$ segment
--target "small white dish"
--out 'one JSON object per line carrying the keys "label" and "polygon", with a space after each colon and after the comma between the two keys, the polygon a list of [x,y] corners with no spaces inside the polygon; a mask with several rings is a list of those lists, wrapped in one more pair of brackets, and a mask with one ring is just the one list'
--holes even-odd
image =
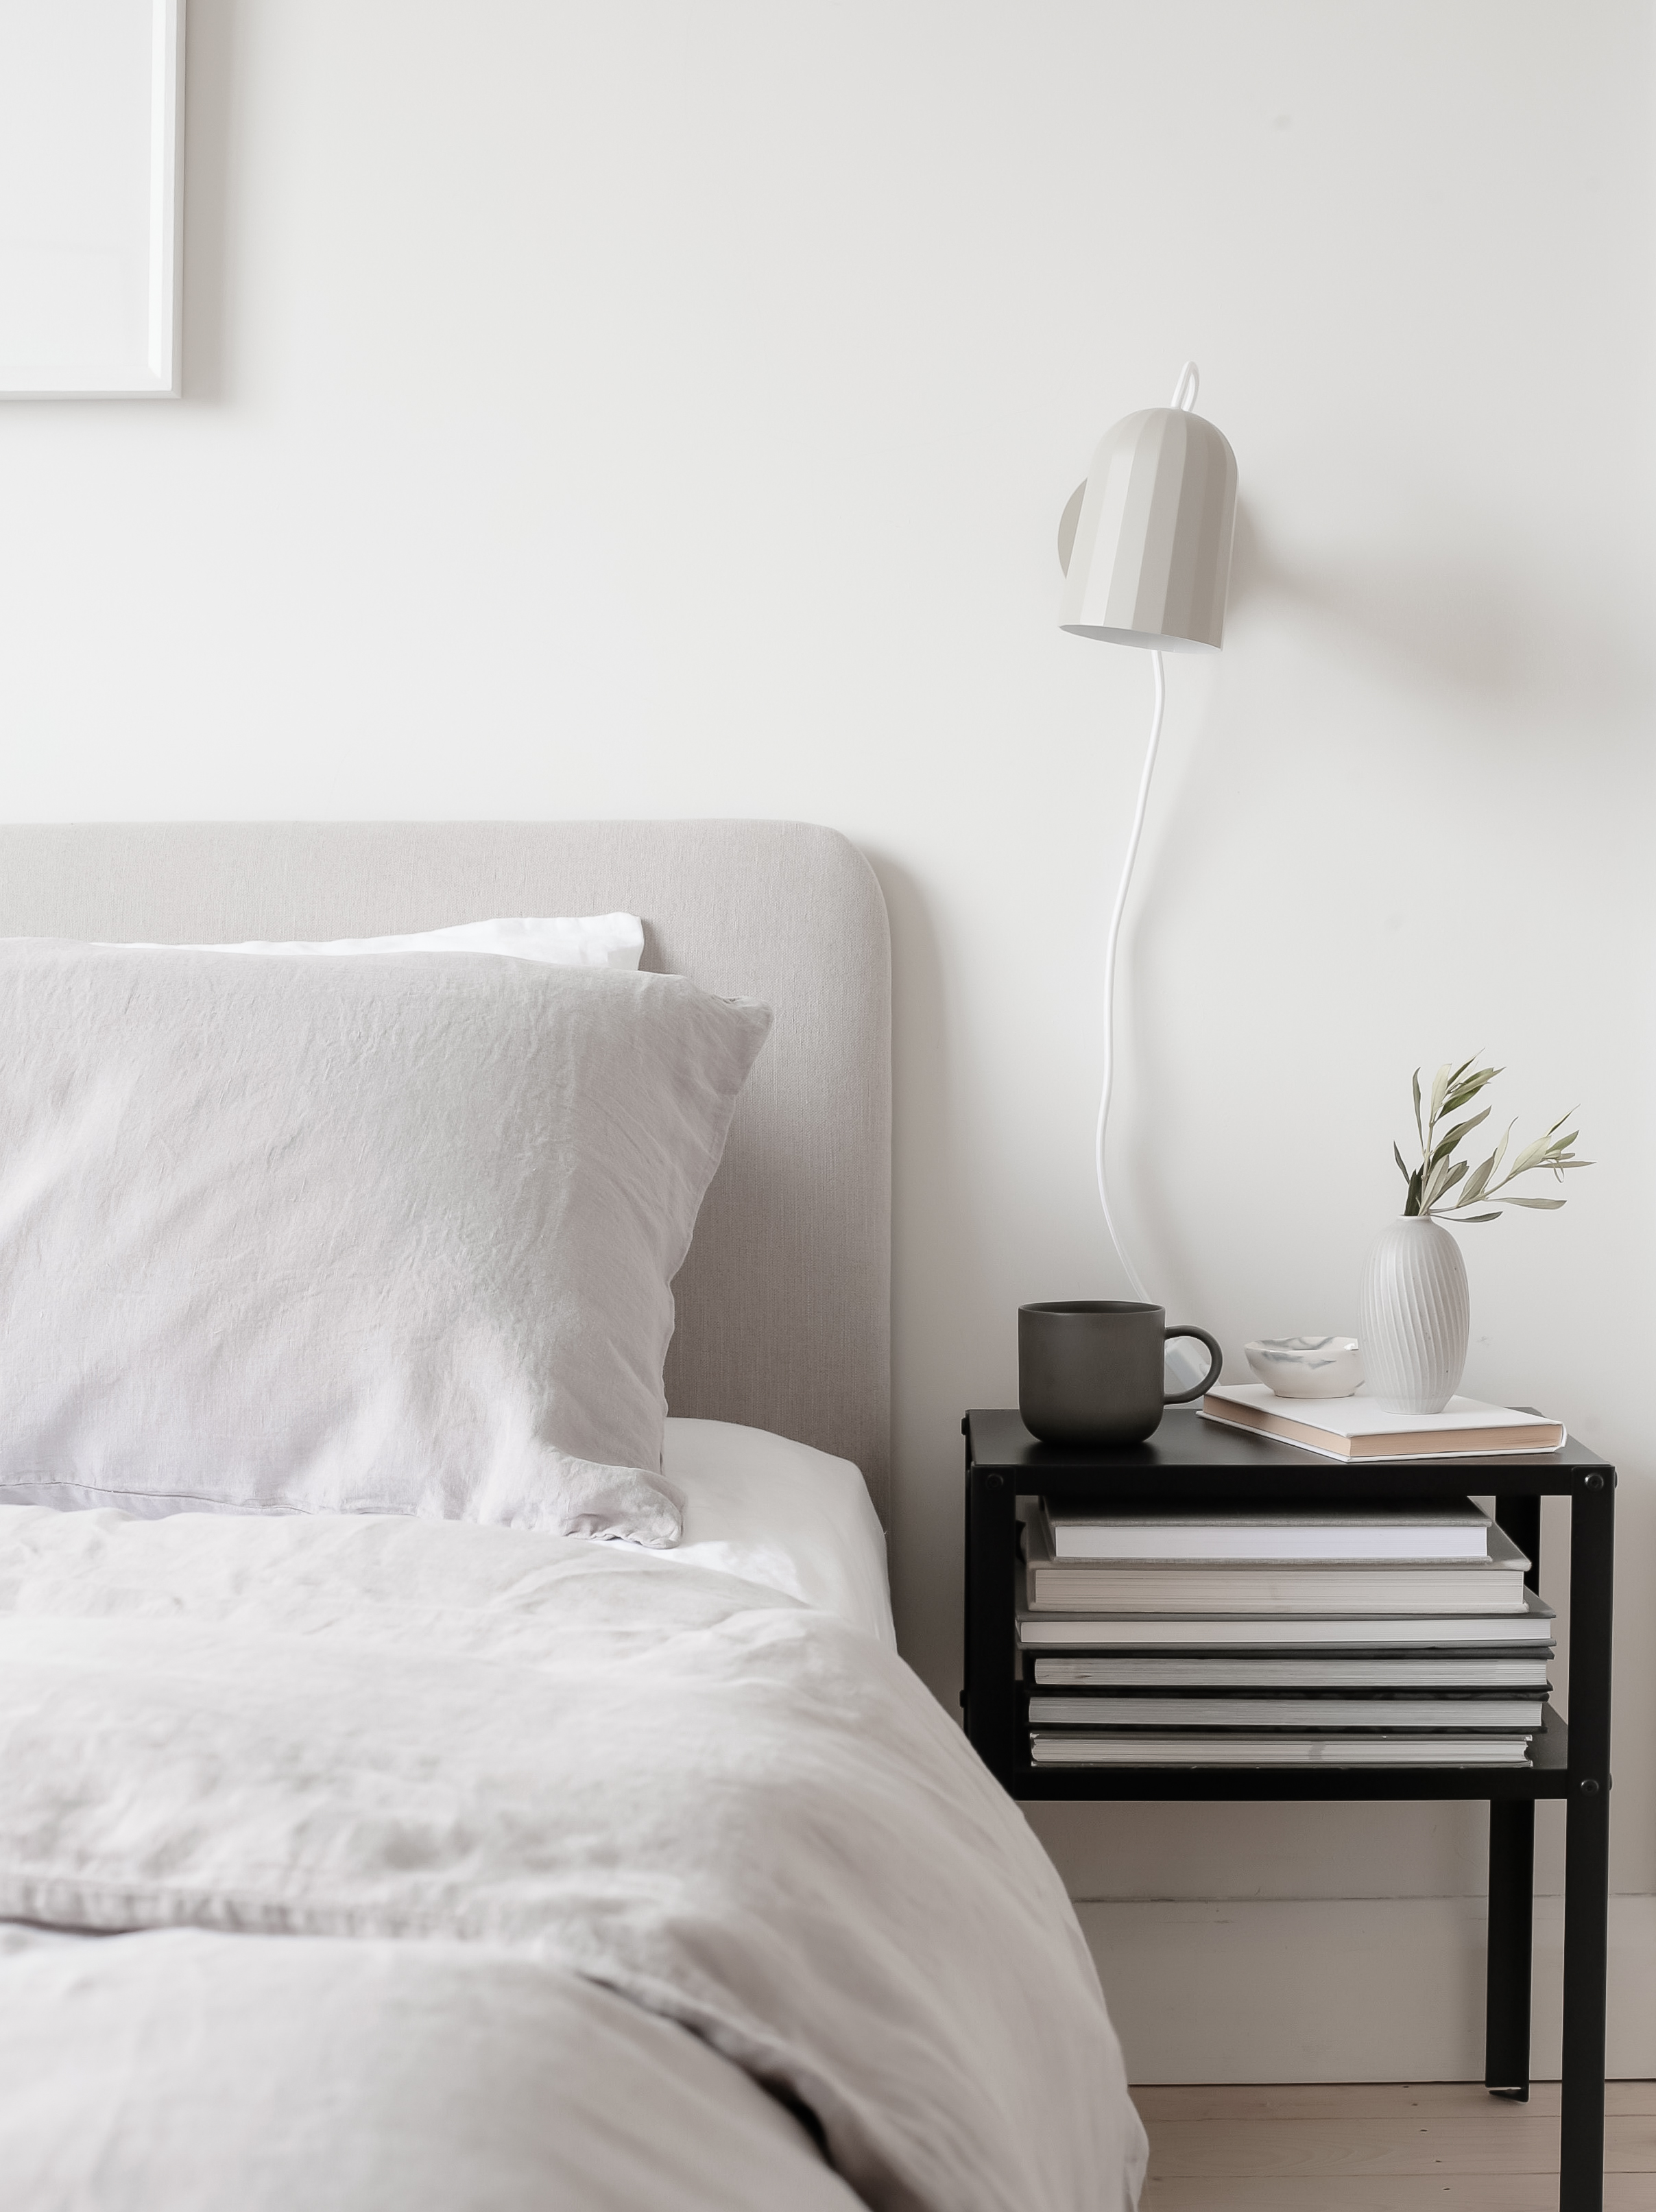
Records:
{"label": "small white dish", "polygon": [[1255,1377],[1281,1398],[1331,1399],[1352,1395],[1365,1378],[1358,1341],[1348,1337],[1302,1335],[1283,1340],[1259,1340],[1246,1345],[1245,1355]]}

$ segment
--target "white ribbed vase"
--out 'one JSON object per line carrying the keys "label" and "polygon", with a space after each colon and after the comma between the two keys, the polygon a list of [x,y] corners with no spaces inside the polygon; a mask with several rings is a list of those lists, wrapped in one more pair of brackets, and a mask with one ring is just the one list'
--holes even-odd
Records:
{"label": "white ribbed vase", "polygon": [[1446,1228],[1428,1218],[1405,1217],[1393,1221],[1372,1247],[1365,1266],[1360,1297],[1360,1337],[1368,1394],[1414,1414],[1440,1413],[1459,1385],[1468,1347],[1471,1304],[1464,1261],[1456,1240]]}

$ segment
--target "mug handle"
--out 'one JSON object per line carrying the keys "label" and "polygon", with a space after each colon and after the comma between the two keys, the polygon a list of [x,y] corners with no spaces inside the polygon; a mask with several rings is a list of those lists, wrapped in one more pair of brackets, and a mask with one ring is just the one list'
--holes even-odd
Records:
{"label": "mug handle", "polygon": [[1201,1340],[1211,1353],[1211,1365],[1206,1376],[1198,1383],[1182,1392],[1164,1395],[1163,1405],[1172,1405],[1186,1403],[1202,1396],[1218,1379],[1222,1369],[1223,1355],[1221,1347],[1214,1337],[1205,1330],[1193,1326],[1179,1326],[1164,1328],[1164,1340],[1178,1338],[1193,1337]]}

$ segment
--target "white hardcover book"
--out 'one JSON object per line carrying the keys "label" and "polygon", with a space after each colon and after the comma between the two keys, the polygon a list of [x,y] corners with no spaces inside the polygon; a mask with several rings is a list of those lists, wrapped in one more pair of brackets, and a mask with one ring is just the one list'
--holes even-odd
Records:
{"label": "white hardcover book", "polygon": [[1398,1560],[1328,1565],[1309,1563],[1234,1565],[1205,1562],[1063,1562],[1047,1557],[1038,1523],[1025,1523],[1028,1602],[1032,1611],[1065,1610],[1109,1613],[1228,1614],[1505,1614],[1522,1612],[1527,1559],[1501,1528],[1486,1523],[1487,1556],[1479,1559],[1434,1564]]}
{"label": "white hardcover book", "polygon": [[1250,1653],[1122,1653],[1043,1655],[1031,1661],[1034,1682],[1044,1688],[1281,1690],[1300,1688],[1414,1690],[1417,1692],[1487,1689],[1549,1691],[1550,1646],[1531,1654],[1353,1654],[1321,1652],[1303,1657]]}
{"label": "white hardcover book", "polygon": [[1482,1560],[1489,1556],[1489,1516],[1468,1502],[1462,1505],[1403,1507],[1394,1510],[1132,1513],[1083,1514],[1042,1510],[1047,1547],[1056,1561],[1289,1564],[1436,1563]]}
{"label": "white hardcover book", "polygon": [[1204,1396],[1202,1416],[1218,1424],[1261,1433],[1327,1457],[1348,1461],[1422,1459],[1547,1452],[1561,1449],[1566,1438],[1562,1425],[1536,1414],[1456,1395],[1438,1415],[1418,1415],[1402,1412],[1383,1401],[1362,1396],[1326,1401],[1284,1400],[1265,1385],[1216,1385]]}
{"label": "white hardcover book", "polygon": [[1040,1733],[1031,1735],[1031,1758],[1035,1765],[1085,1766],[1482,1766],[1526,1763],[1529,1740],[1527,1735],[1350,1736],[1240,1735],[1180,1736],[1059,1735]]}
{"label": "white hardcover book", "polygon": [[1143,1696],[1096,1693],[1032,1695],[1028,1713],[1031,1727],[1134,1728],[1162,1731],[1186,1729],[1441,1730],[1536,1730],[1543,1724],[1543,1700],[1538,1697],[1283,1696],[1208,1697],[1182,1693]]}
{"label": "white hardcover book", "polygon": [[1521,1612],[1513,1614],[1325,1615],[1099,1614],[1040,1615],[1020,1608],[1016,1631],[1021,1646],[1052,1650],[1197,1650],[1214,1649],[1309,1650],[1327,1648],[1381,1650],[1404,1647],[1418,1653],[1441,1648],[1528,1647],[1539,1653],[1550,1653],[1552,1609],[1526,1589]]}

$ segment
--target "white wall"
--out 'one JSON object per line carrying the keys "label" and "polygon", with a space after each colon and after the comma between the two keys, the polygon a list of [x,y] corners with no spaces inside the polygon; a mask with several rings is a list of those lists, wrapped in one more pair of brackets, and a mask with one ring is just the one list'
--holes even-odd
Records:
{"label": "white wall", "polygon": [[[1508,1067],[1497,1101],[1533,1127],[1576,1100],[1591,1155],[1567,1212],[1465,1232],[1475,1308],[1470,1389],[1555,1407],[1623,1468],[1615,1883],[1656,1891],[1650,1144],[1651,9],[1612,0],[857,0],[576,6],[539,0],[191,0],[185,403],[9,404],[0,414],[0,703],[10,818],[778,814],[837,823],[875,857],[892,907],[898,972],[898,1605],[907,1652],[952,1706],[958,1661],[960,1410],[1013,1400],[1017,1302],[1119,1289],[1089,1188],[1098,945],[1140,758],[1148,666],[1056,630],[1056,517],[1107,422],[1167,395],[1187,353],[1239,459],[1244,507],[1226,653],[1171,667],[1168,732],[1126,958],[1119,1157],[1126,1229],[1155,1288],[1234,1348],[1254,1333],[1352,1326],[1362,1253],[1394,1206],[1410,1069],[1485,1047]],[[1452,1899],[1477,1888],[1483,1818],[1467,1808],[1131,1808],[1053,1811],[1038,1823],[1083,1899]],[[1420,2058],[1400,2013],[1384,2065],[1407,2074]]]}

